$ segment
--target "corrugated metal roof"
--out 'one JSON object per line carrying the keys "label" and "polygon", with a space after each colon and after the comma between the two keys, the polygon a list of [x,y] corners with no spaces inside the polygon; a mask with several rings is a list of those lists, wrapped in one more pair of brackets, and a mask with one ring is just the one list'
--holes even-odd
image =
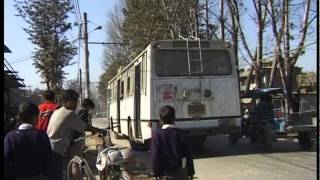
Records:
{"label": "corrugated metal roof", "polygon": [[4,53],[12,53],[12,52],[5,44],[4,47]]}

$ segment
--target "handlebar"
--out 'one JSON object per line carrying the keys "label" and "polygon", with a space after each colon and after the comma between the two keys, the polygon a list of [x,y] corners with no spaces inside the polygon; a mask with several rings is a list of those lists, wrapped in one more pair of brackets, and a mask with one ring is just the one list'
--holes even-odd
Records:
{"label": "handlebar", "polygon": [[96,134],[92,134],[90,135],[84,136],[77,138],[71,141],[73,142],[77,142],[82,140],[86,138],[94,136]]}
{"label": "handlebar", "polygon": [[100,130],[104,130],[106,132],[104,133],[95,133],[93,134],[80,137],[73,140],[71,141],[74,142],[78,142],[85,139],[86,138],[91,137],[97,134],[98,134],[98,137],[104,137],[109,133],[110,129],[111,128],[105,128]]}

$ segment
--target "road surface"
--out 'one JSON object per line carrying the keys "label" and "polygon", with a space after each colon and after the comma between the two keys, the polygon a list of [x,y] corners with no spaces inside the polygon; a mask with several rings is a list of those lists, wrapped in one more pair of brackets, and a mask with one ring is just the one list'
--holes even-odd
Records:
{"label": "road surface", "polygon": [[[203,148],[194,154],[195,175],[195,179],[204,180],[317,180],[317,154],[315,150],[310,152],[306,151],[301,151],[297,142],[290,141],[283,139],[278,140],[274,145],[272,151],[268,153],[261,151],[256,148],[247,140],[243,139],[235,145],[229,145],[227,136],[220,135],[218,136],[213,136],[208,138]],[[149,179],[150,179],[150,167],[149,152],[136,152],[135,150],[134,154],[139,163],[140,171],[135,174],[141,173],[141,179]],[[107,121],[104,119],[94,119],[93,124],[99,127],[106,127]],[[129,146],[128,140],[114,140],[115,143]],[[137,175],[135,179],[140,179]]]}

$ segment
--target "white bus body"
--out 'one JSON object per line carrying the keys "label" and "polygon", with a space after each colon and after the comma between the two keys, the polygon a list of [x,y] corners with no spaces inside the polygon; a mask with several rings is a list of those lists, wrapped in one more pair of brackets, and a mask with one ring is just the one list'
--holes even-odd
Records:
{"label": "white bus body", "polygon": [[238,74],[233,48],[230,43],[218,41],[192,40],[187,41],[181,40],[163,40],[153,42],[148,45],[144,51],[127,66],[119,71],[117,75],[108,83],[108,89],[110,90],[108,102],[108,114],[109,124],[114,132],[129,137],[131,146],[136,149],[140,145],[147,144],[151,138],[151,130],[159,126],[159,108],[164,105],[170,105],[174,107],[176,112],[176,125],[180,128],[184,130],[187,136],[202,137],[217,134],[233,134],[240,133],[241,129],[241,117]]}

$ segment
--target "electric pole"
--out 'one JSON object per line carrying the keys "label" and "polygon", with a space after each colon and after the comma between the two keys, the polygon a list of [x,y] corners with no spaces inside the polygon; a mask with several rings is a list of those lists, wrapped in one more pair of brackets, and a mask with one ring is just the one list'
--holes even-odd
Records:
{"label": "electric pole", "polygon": [[79,71],[79,85],[80,99],[80,103],[83,98],[82,91],[82,72],[80,68]]}
{"label": "electric pole", "polygon": [[89,55],[88,44],[88,40],[87,23],[87,13],[84,13],[84,40],[85,56],[84,54],[85,60],[85,66],[84,70],[85,74],[85,92],[84,94],[85,98],[89,98],[90,96],[90,86],[89,69]]}

